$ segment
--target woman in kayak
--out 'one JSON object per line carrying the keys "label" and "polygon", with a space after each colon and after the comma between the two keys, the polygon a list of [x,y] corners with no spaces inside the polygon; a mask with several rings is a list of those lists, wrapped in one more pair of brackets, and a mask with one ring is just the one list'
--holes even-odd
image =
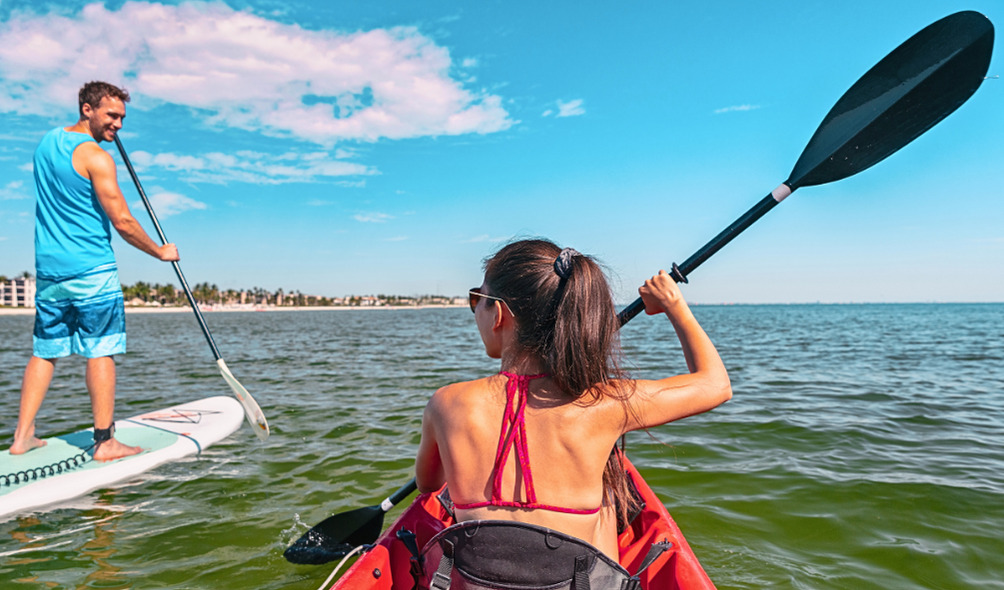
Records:
{"label": "woman in kayak", "polygon": [[509,244],[486,261],[483,285],[470,291],[470,303],[487,355],[502,362],[498,375],[448,385],[435,392],[425,410],[415,475],[420,491],[435,491],[446,481],[459,523],[476,520],[516,521],[555,530],[588,542],[615,562],[618,558],[617,539],[618,513],[627,514],[632,501],[616,445],[625,433],[667,423],[714,408],[732,397],[728,375],[716,349],[691,312],[674,280],[662,270],[638,289],[649,315],[663,314],[670,320],[682,345],[689,373],[652,380],[629,380],[619,366],[619,324],[608,283],[596,262],[590,257],[543,240],[525,240]]}

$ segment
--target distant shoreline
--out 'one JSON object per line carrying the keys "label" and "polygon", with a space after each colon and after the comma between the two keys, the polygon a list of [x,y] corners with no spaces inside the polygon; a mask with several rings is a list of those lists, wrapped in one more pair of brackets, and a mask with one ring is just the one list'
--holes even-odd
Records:
{"label": "distant shoreline", "polygon": [[[435,304],[426,305],[384,306],[261,306],[254,307],[246,306],[200,308],[202,312],[208,314],[224,312],[284,312],[361,310],[380,311],[465,308],[467,305]],[[921,302],[812,302],[790,303],[691,303],[691,307],[730,307],[753,306],[809,306],[870,305],[996,305],[1004,302],[986,301],[925,301]],[[191,313],[191,307],[167,307],[125,306],[126,314],[140,314]],[[0,307],[0,316],[9,315],[33,315],[36,309],[20,307]]]}

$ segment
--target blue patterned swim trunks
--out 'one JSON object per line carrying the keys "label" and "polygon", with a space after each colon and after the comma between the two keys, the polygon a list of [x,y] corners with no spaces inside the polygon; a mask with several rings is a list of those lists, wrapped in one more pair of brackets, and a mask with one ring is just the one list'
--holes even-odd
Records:
{"label": "blue patterned swim trunks", "polygon": [[90,358],[126,353],[126,343],[124,301],[116,267],[112,265],[105,265],[66,280],[48,280],[39,276],[37,281],[35,321],[33,343],[33,352],[36,357],[47,359],[59,358],[76,354]]}

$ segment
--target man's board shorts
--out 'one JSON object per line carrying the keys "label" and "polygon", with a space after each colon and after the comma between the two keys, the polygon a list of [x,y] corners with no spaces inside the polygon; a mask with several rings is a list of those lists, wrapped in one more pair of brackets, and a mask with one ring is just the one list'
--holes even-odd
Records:
{"label": "man's board shorts", "polygon": [[49,359],[65,357],[75,354],[90,358],[109,356],[126,352],[124,300],[115,265],[104,265],[68,279],[52,280],[41,277],[37,278],[36,309],[33,343],[33,354],[40,358]]}

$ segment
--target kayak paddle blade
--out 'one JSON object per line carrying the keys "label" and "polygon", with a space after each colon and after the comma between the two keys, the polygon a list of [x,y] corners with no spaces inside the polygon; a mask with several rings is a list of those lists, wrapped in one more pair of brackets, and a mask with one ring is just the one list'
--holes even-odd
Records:
{"label": "kayak paddle blade", "polygon": [[357,546],[374,543],[381,533],[385,511],[379,506],[371,506],[331,516],[312,528],[284,551],[284,557],[291,563],[316,565],[326,563],[344,557]]}
{"label": "kayak paddle blade", "polygon": [[994,30],[992,23],[979,12],[965,11],[950,15],[924,28],[891,52],[864,75],[843,95],[826,116],[810,140],[785,184],[792,189],[829,183],[863,171],[898,151],[952,113],[970,98],[980,86],[988,69],[993,48]]}

